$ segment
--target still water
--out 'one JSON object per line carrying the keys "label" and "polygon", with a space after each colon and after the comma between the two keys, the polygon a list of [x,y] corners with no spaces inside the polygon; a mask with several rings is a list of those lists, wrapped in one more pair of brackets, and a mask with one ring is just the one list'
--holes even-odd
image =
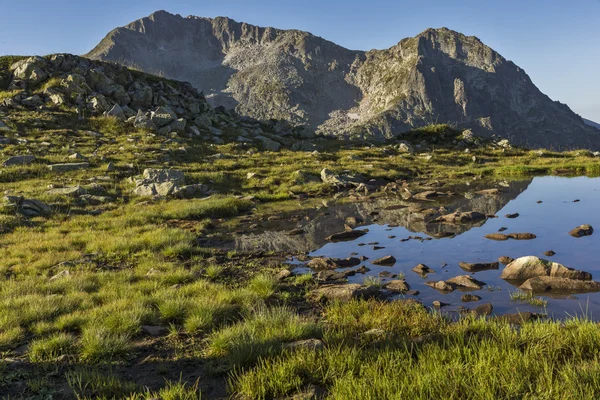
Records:
{"label": "still water", "polygon": [[[499,196],[474,195],[475,188],[466,187],[455,190],[455,195],[433,202],[420,202],[423,208],[445,208],[445,212],[462,211],[477,211],[498,217],[472,224],[451,225],[432,223],[413,207],[391,210],[385,209],[401,202],[400,198],[375,200],[367,203],[345,204],[303,214],[293,220],[293,228],[302,228],[305,234],[293,236],[267,228],[263,232],[242,236],[236,244],[239,249],[249,248],[282,251],[309,250],[309,256],[322,256],[344,258],[354,255],[369,257],[363,264],[371,270],[367,274],[348,277],[349,282],[361,283],[370,276],[376,277],[385,284],[386,278],[379,278],[379,273],[383,271],[404,276],[411,289],[421,292],[415,298],[428,305],[437,300],[450,305],[443,310],[451,312],[462,305],[471,308],[484,303],[493,303],[495,315],[522,311],[543,312],[557,319],[584,314],[593,319],[600,319],[600,293],[585,294],[557,297],[540,296],[549,301],[544,309],[510,299],[510,294],[517,291],[516,287],[499,278],[502,269],[477,272],[472,276],[488,285],[481,290],[470,292],[481,297],[480,302],[462,303],[460,298],[463,293],[458,290],[448,294],[443,294],[425,285],[426,280],[446,280],[456,276],[469,274],[459,267],[459,262],[494,262],[501,256],[516,258],[524,256],[536,256],[554,261],[569,267],[589,272],[600,282],[600,231],[588,237],[574,238],[567,233],[578,225],[589,224],[600,229],[600,178],[539,177],[532,180],[512,182],[498,187],[503,191]],[[325,238],[332,233],[343,231],[346,217],[355,217],[363,221],[356,229],[369,229],[367,234],[355,240],[347,242],[328,243]],[[495,241],[484,238],[486,234],[494,233],[503,228],[507,228],[504,233],[528,232],[536,235],[537,239],[521,241]],[[395,256],[397,263],[391,267],[374,266],[370,261],[389,255]],[[436,271],[425,278],[410,270],[421,262]],[[432,237],[432,240],[418,240],[400,241],[411,236]],[[434,238],[440,232],[453,233],[454,237]],[[557,253],[552,257],[543,256],[548,249]],[[519,213],[517,218],[510,219],[504,215]],[[305,269],[299,264],[298,272]]]}

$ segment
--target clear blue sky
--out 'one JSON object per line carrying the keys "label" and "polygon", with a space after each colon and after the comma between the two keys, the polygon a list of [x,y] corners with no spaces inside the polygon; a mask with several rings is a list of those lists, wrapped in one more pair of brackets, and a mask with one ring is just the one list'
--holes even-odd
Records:
{"label": "clear blue sky", "polygon": [[174,13],[212,17],[223,16],[258,25],[306,30],[349,48],[362,50],[387,48],[405,37],[413,36],[429,27],[447,27],[469,35],[474,35],[525,70],[541,90],[553,99],[566,103],[575,111],[585,117],[600,122],[600,0],[431,0],[427,1],[379,0],[362,1],[354,0],[216,0],[212,1],[172,0],[108,0],[98,1],[76,0],[0,0],[0,54],[45,54],[59,52],[82,54],[93,48],[110,30],[161,9]]}

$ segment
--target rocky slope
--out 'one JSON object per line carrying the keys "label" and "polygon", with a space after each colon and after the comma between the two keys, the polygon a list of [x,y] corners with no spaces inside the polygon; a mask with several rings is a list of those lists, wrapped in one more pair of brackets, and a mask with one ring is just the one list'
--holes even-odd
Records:
{"label": "rocky slope", "polygon": [[210,101],[259,119],[283,118],[297,125],[305,124],[320,133],[354,137],[393,137],[414,128],[434,123],[451,123],[485,136],[498,135],[520,145],[560,149],[580,147],[600,148],[600,131],[589,126],[565,105],[552,100],[538,90],[524,71],[478,40],[444,28],[427,30],[413,38],[404,39],[390,49],[365,52],[349,50],[306,32],[258,27],[226,18],[183,17],[159,11],[108,34],[87,56],[94,59],[113,61],[149,72],[188,81],[205,93]]}
{"label": "rocky slope", "polygon": [[298,136],[308,137],[306,131],[301,132],[284,121],[273,120],[261,121],[241,117],[234,112],[210,106],[203,95],[190,84],[162,78],[129,69],[123,66],[66,54],[57,54],[45,57],[23,57],[18,60],[11,60],[6,67],[0,66],[0,110],[50,110],[55,107],[77,108],[80,119],[95,116],[111,116],[144,130],[166,136],[170,134],[195,136],[218,144],[234,141],[257,144],[265,150],[277,151],[283,146],[291,146],[300,143]]}

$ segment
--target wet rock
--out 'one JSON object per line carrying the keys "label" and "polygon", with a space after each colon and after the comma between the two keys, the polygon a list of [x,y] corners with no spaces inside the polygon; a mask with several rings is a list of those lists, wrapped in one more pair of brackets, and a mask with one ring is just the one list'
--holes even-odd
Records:
{"label": "wet rock", "polygon": [[478,317],[487,316],[491,315],[493,311],[493,307],[491,303],[487,303],[482,305],[481,305],[470,311],[471,313],[472,314]]}
{"label": "wet rock", "polygon": [[330,285],[325,285],[318,288],[313,291],[310,296],[313,300],[325,299],[330,301],[335,300],[348,301],[357,298],[371,297],[377,295],[379,292],[377,288],[373,286],[362,286],[359,284],[334,284]]}
{"label": "wet rock", "polygon": [[420,294],[421,293],[417,290],[411,290],[406,293],[407,295],[416,296]]}
{"label": "wet rock", "polygon": [[509,229],[505,227],[502,227],[498,229],[498,232],[503,232]]}
{"label": "wet rock", "polygon": [[389,255],[372,261],[372,264],[382,266],[391,266],[395,264],[396,263],[396,259],[393,256]]}
{"label": "wet rock", "polygon": [[525,291],[530,291],[538,293],[551,292],[549,291],[558,292],[569,293],[573,294],[578,293],[600,292],[600,283],[589,280],[581,280],[548,276],[538,276],[528,279],[518,288]]}
{"label": "wet rock", "polygon": [[491,233],[493,234],[489,234],[485,235],[485,238],[492,240],[501,241],[505,241],[509,239],[508,235],[500,233]]}
{"label": "wet rock", "polygon": [[29,165],[35,161],[36,157],[32,155],[18,155],[20,156],[16,156],[10,157],[1,164],[4,166]]}
{"label": "wet rock", "polygon": [[498,258],[498,260],[501,264],[506,265],[507,265],[514,261],[514,258],[507,256],[502,256]]}
{"label": "wet rock", "polygon": [[481,290],[485,283],[477,280],[468,275],[462,275],[446,280],[446,283],[453,285],[460,289],[466,289]]}
{"label": "wet rock", "polygon": [[498,262],[486,263],[472,263],[460,262],[459,265],[463,270],[470,272],[476,272],[488,270],[494,270],[499,269],[499,264]]}
{"label": "wet rock", "polygon": [[360,259],[352,257],[344,259],[325,257],[318,257],[310,260],[307,264],[307,266],[313,269],[318,270],[322,270],[353,267],[358,265],[361,263]]}
{"label": "wet rock", "polygon": [[481,297],[476,295],[470,294],[463,294],[461,297],[461,301],[464,302],[473,302],[481,300]]}
{"label": "wet rock", "polygon": [[535,277],[544,276],[565,278],[588,281],[592,279],[592,275],[590,273],[573,269],[551,261],[541,259],[534,256],[528,256],[516,259],[505,267],[501,274],[501,278],[507,280],[525,280]]}
{"label": "wet rock", "polygon": [[544,253],[545,256],[551,257],[555,255],[556,253],[554,251],[550,250],[546,251]]}
{"label": "wet rock", "polygon": [[426,284],[426,285],[444,293],[449,293],[455,290],[455,286],[447,283],[448,282],[442,281],[438,281],[436,282],[432,281],[428,281],[424,283]]}
{"label": "wet rock", "polygon": [[507,234],[497,233],[491,233],[493,234],[489,234],[485,235],[485,238],[498,241],[505,241],[509,239],[520,240],[531,240],[536,238],[536,235],[531,233],[511,233]]}
{"label": "wet rock", "polygon": [[529,233],[510,233],[512,234],[508,234],[509,238],[517,240],[531,240],[536,238],[537,237],[535,234]]}
{"label": "wet rock", "polygon": [[429,267],[423,264],[418,264],[417,266],[412,269],[412,271],[417,273],[422,276],[426,276],[426,275],[431,273],[435,273],[436,272]]}
{"label": "wet rock", "polygon": [[432,302],[432,304],[435,308],[439,308],[438,309],[449,305],[448,303],[444,303],[440,301],[436,300]]}
{"label": "wet rock", "polygon": [[384,286],[385,289],[396,292],[402,293],[406,292],[410,290],[409,286],[404,279],[397,279],[399,280],[394,280],[387,282]]}
{"label": "wet rock", "polygon": [[325,239],[332,242],[334,242],[351,241],[361,237],[367,233],[367,231],[363,230],[354,230],[350,231],[346,231],[337,233],[330,236]]}
{"label": "wet rock", "polygon": [[505,217],[511,219],[513,219],[519,217],[519,213],[515,213],[513,214],[506,214]]}
{"label": "wet rock", "polygon": [[49,170],[55,172],[65,172],[72,171],[89,168],[89,163],[85,162],[81,162],[83,163],[67,163],[48,165]]}
{"label": "wet rock", "polygon": [[306,340],[301,340],[289,343],[284,344],[283,347],[284,349],[292,351],[302,349],[307,349],[313,351],[319,350],[323,348],[324,344],[320,339],[304,339]]}
{"label": "wet rock", "polygon": [[591,225],[589,225],[585,224],[577,227],[570,231],[569,234],[574,237],[579,238],[592,235],[594,231]]}
{"label": "wet rock", "polygon": [[472,212],[457,212],[450,214],[444,215],[435,219],[433,222],[450,223],[454,224],[463,223],[471,223],[481,221],[487,219],[486,215],[478,212],[470,211]]}

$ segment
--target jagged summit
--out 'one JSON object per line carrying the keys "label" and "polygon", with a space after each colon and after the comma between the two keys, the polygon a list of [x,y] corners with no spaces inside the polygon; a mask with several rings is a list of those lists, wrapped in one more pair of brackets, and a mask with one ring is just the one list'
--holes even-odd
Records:
{"label": "jagged summit", "polygon": [[473,36],[467,36],[447,28],[427,29],[414,37],[404,39],[390,49],[365,51],[350,50],[307,32],[255,26],[225,17],[210,18],[174,15],[163,10],[110,32],[86,57],[116,62],[152,73],[190,82],[205,93],[212,104],[236,109],[239,113],[259,119],[285,119],[297,125],[307,125],[318,132],[343,137],[394,137],[413,128],[433,123],[450,123],[482,135],[498,135],[521,145],[561,149],[576,147],[600,148],[600,133],[588,125],[565,105],[553,101],[539,91],[524,71]]}

